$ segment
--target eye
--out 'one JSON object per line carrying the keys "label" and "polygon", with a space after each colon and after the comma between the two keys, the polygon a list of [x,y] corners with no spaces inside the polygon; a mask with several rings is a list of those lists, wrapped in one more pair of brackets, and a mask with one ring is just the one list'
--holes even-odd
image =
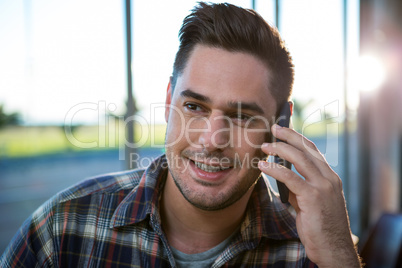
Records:
{"label": "eye", "polygon": [[198,110],[196,109],[200,107],[199,106],[191,103],[187,103],[189,104],[185,104],[185,107],[189,109],[190,110]]}
{"label": "eye", "polygon": [[241,121],[245,122],[249,120],[252,120],[253,117],[250,115],[243,113],[235,113],[230,117],[234,120]]}
{"label": "eye", "polygon": [[205,109],[201,106],[197,104],[193,103],[185,103],[184,106],[187,111],[194,112],[203,112]]}
{"label": "eye", "polygon": [[235,114],[233,117],[234,119],[239,120],[246,121],[250,119],[252,117],[246,114],[238,113],[240,114]]}
{"label": "eye", "polygon": [[255,120],[254,116],[248,114],[242,113],[236,113],[231,116],[231,117],[234,123],[240,126],[245,127],[252,127]]}

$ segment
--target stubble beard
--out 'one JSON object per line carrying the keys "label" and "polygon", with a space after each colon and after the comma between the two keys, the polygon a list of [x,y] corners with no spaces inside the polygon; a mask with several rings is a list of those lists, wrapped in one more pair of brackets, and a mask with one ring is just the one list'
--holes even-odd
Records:
{"label": "stubble beard", "polygon": [[[178,166],[174,166],[177,162],[176,156],[168,149],[166,149],[166,154],[168,162],[168,170],[176,186],[187,202],[199,209],[206,211],[217,211],[222,210],[232,205],[242,198],[258,180],[261,176],[259,171],[252,172],[251,169],[247,176],[239,179],[237,177],[229,178],[229,180],[237,180],[237,183],[230,187],[227,191],[219,193],[212,198],[203,192],[194,193],[189,184],[198,184],[203,186],[206,191],[208,187],[218,187],[214,184],[192,178],[184,173],[183,169],[179,169]],[[189,167],[183,167],[184,170]]]}
{"label": "stubble beard", "polygon": [[[194,193],[190,185],[193,184],[197,184],[201,185],[206,189],[209,187],[216,187],[216,184],[209,183],[195,178],[191,178],[190,175],[185,175],[184,171],[189,168],[181,160],[183,159],[179,152],[177,155],[169,146],[166,146],[168,139],[168,134],[165,135],[165,144],[166,156],[168,164],[168,170],[177,188],[186,201],[197,208],[206,211],[217,211],[222,210],[232,205],[238,201],[257,183],[261,176],[261,171],[247,163],[247,169],[246,174],[243,178],[233,177],[228,179],[237,181],[238,182],[225,192],[221,192],[212,198],[203,192]],[[240,171],[244,171],[241,166],[245,164],[241,159],[240,167],[236,168],[239,172],[234,174],[238,174]],[[261,160],[267,158],[263,154],[257,157]],[[212,153],[213,156],[219,158],[219,154]],[[181,162],[185,166],[180,167],[179,162]],[[269,133],[266,137],[270,137]]]}

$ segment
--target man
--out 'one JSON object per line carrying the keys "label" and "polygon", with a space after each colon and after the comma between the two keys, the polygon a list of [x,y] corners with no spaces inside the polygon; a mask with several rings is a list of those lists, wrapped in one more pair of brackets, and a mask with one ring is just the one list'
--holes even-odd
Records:
{"label": "man", "polygon": [[[341,182],[312,143],[291,129],[278,127],[275,123],[281,106],[288,101],[293,83],[293,67],[291,59],[276,30],[268,26],[257,13],[227,4],[208,4],[200,3],[184,21],[180,33],[180,47],[175,59],[173,75],[167,89],[165,117],[167,122],[166,153],[144,170],[137,170],[103,176],[81,183],[59,194],[41,207],[24,224],[2,257],[0,263],[1,267],[51,267],[55,266],[94,267],[185,267],[218,267],[222,266],[285,267],[359,267],[359,260],[352,241]],[[261,171],[284,183],[290,190],[290,203],[283,204],[271,190]],[[277,155],[291,162],[304,179],[292,171],[276,164],[265,162],[266,155]],[[272,135],[285,142],[272,142]]]}

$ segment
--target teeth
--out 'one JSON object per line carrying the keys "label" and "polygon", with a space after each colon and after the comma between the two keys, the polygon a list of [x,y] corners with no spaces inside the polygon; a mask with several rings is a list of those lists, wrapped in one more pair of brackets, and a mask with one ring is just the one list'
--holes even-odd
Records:
{"label": "teeth", "polygon": [[195,162],[194,162],[197,167],[204,171],[209,172],[216,172],[228,169],[229,167],[214,166],[203,164],[205,163]]}

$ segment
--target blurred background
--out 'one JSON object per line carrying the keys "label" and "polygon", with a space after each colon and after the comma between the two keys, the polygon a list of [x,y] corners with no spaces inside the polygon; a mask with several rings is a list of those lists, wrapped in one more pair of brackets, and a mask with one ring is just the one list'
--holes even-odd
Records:
{"label": "blurred background", "polygon": [[[59,191],[86,178],[103,173],[144,166],[163,152],[165,125],[163,108],[166,90],[178,45],[178,32],[183,19],[195,5],[197,1],[183,0],[121,1],[91,0],[0,0],[0,253],[4,251],[11,238],[25,219],[41,204]],[[359,247],[369,244],[383,216],[399,220],[402,206],[401,159],[402,143],[402,85],[401,78],[402,50],[402,3],[397,0],[253,0],[238,0],[228,2],[257,11],[272,25],[278,28],[294,60],[296,74],[293,98],[295,105],[293,127],[315,142],[333,168],[342,179],[353,233],[359,237]],[[391,235],[393,243],[386,251],[400,257],[387,266],[402,263],[401,254],[402,222],[384,228],[397,230]]]}

